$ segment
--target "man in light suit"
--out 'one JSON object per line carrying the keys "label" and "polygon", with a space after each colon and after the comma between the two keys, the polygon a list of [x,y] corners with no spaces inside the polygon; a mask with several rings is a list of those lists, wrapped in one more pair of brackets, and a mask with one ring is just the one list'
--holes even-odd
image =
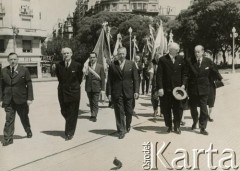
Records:
{"label": "man in light suit", "polygon": [[[179,56],[178,55],[179,49],[179,45],[176,43],[171,43],[168,48],[170,52],[166,55],[160,58],[159,59],[156,77],[157,87],[161,100],[161,110],[164,116],[164,118],[165,124],[168,128],[167,132],[170,133],[172,130],[172,123],[173,121],[174,123],[174,130],[177,134],[181,134],[180,123],[182,118],[183,110],[182,102],[178,100],[177,101],[173,95],[173,89],[176,87],[180,87],[185,88],[185,87],[187,83],[187,71],[183,57]],[[174,117],[172,122],[172,120],[172,112]]]}
{"label": "man in light suit", "polygon": [[90,120],[91,120],[94,122],[98,121],[97,120],[98,109],[99,109],[98,105],[100,92],[104,95],[105,85],[105,76],[104,69],[102,65],[97,63],[97,54],[94,52],[93,51],[90,55],[89,60],[89,67],[88,71],[86,75],[85,90],[89,99],[91,114]]}
{"label": "man in light suit", "polygon": [[[139,85],[138,72],[135,63],[126,59],[126,47],[122,47],[118,49],[118,60],[114,61],[109,67],[108,74],[108,96],[110,100],[111,98],[114,105],[114,108],[116,120],[117,129],[119,134],[119,139],[123,139],[125,135],[125,133],[130,131],[131,124],[133,112],[133,98],[137,99],[139,95],[138,93],[139,91]],[[126,122],[125,119],[125,115],[126,117]]]}
{"label": "man in light suit", "polygon": [[83,74],[82,72],[82,68],[81,64],[78,63],[73,60],[72,59],[72,50],[69,48],[64,48],[62,49],[63,61],[61,62],[56,65],[56,75],[58,79],[59,83],[58,88],[58,97],[62,114],[66,121],[65,128],[65,138],[66,140],[70,140],[73,138],[75,131],[77,123],[79,109],[80,97],[81,90],[80,86],[82,81]]}
{"label": "man in light suit", "polygon": [[29,106],[33,100],[33,90],[31,78],[28,69],[22,66],[18,65],[18,55],[15,53],[10,53],[8,56],[8,61],[10,65],[2,69],[0,80],[0,105],[5,109],[6,115],[6,120],[4,130],[4,141],[2,145],[5,146],[9,145],[13,143],[14,126],[16,111],[19,116],[24,129],[27,134],[27,138],[31,138],[32,136],[28,114],[29,112]]}
{"label": "man in light suit", "polygon": [[[207,105],[208,97],[210,89],[210,83],[209,79],[211,74],[215,75],[216,77],[219,75],[213,64],[213,62],[209,59],[203,56],[204,54],[204,49],[202,45],[199,45],[195,46],[195,57],[190,60],[188,60],[189,70],[189,78],[188,85],[189,101],[190,109],[193,120],[192,130],[196,129],[197,122],[199,121],[199,123],[200,133],[204,135],[208,135],[208,132],[206,131],[207,123],[209,118],[208,114]],[[198,105],[200,108],[200,116],[198,119],[198,113],[197,109]]]}

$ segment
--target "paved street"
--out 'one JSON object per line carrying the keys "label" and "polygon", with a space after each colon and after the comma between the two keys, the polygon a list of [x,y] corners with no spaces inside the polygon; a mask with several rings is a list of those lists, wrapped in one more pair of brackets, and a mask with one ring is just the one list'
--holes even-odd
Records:
{"label": "paved street", "polygon": [[[144,169],[142,168],[144,157],[142,144],[145,142],[159,143],[160,147],[164,141],[165,143],[172,142],[163,154],[171,164],[172,159],[180,155],[175,154],[175,150],[181,148],[185,149],[189,154],[190,159],[189,164],[193,165],[193,149],[203,149],[207,150],[212,142],[214,148],[218,149],[219,154],[214,154],[213,163],[219,167],[218,162],[220,159],[230,155],[222,154],[223,150],[227,148],[235,150],[237,165],[240,165],[240,150],[239,146],[240,142],[240,131],[239,127],[240,119],[240,84],[239,86],[240,74],[227,74],[223,76],[227,85],[217,90],[217,98],[212,117],[215,121],[212,123],[208,123],[208,130],[210,134],[206,136],[199,134],[199,129],[193,132],[190,128],[193,123],[188,110],[184,117],[187,124],[182,129],[182,134],[178,135],[174,133],[166,134],[166,129],[162,118],[152,119],[152,109],[150,100],[150,96],[141,96],[136,105],[136,111],[139,118],[133,117],[132,130],[120,141],[115,133],[116,129],[114,113],[113,109],[108,108],[106,104],[101,104],[97,122],[95,123],[88,120],[90,115],[88,105],[88,100],[82,84],[82,95],[78,122],[76,132],[74,138],[70,141],[65,141],[64,136],[64,120],[61,115],[57,97],[57,81],[45,82],[33,82],[35,99],[30,108],[30,119],[34,138],[28,139],[23,129],[18,116],[16,117],[14,142],[12,145],[5,147],[0,146],[0,171],[6,171],[10,170],[21,171],[99,171],[115,170],[112,160],[116,157],[123,162],[123,167],[119,170],[126,171],[139,171]],[[207,165],[207,155],[203,153],[200,157],[199,169],[203,171],[210,170]],[[3,130],[5,119],[5,112],[1,107],[0,112],[0,129]],[[167,170],[159,161],[157,170]],[[1,132],[0,141],[4,140]],[[230,165],[229,161],[224,165]]]}

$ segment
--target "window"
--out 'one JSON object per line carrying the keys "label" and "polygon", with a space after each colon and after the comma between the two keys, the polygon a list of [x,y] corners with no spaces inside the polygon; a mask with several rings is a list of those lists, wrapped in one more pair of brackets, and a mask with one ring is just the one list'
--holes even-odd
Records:
{"label": "window", "polygon": [[0,18],[0,27],[3,27],[3,18]]}
{"label": "window", "polygon": [[31,20],[29,19],[22,19],[22,27],[25,28],[31,28]]}
{"label": "window", "polygon": [[5,49],[4,44],[4,40],[2,39],[0,39],[0,53],[4,53]]}
{"label": "window", "polygon": [[32,41],[30,40],[22,40],[23,52],[27,53],[31,53],[32,51]]}

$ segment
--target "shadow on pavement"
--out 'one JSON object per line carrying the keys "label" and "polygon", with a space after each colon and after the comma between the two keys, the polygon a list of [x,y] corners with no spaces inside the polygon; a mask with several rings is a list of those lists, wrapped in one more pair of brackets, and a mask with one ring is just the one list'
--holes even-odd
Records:
{"label": "shadow on pavement", "polygon": [[85,113],[89,113],[89,110],[79,110],[78,115],[84,114]]}
{"label": "shadow on pavement", "polygon": [[89,132],[102,135],[107,135],[115,137],[117,137],[117,131],[112,129],[99,129],[97,130],[89,130]]}
{"label": "shadow on pavement", "polygon": [[152,113],[137,113],[138,116],[145,117],[152,117]]}
{"label": "shadow on pavement", "polygon": [[150,103],[138,103],[141,105],[145,107],[148,107],[153,105]]}
{"label": "shadow on pavement", "polygon": [[119,170],[119,167],[114,167],[109,170]]}
{"label": "shadow on pavement", "polygon": [[78,119],[88,119],[89,121],[90,117],[91,116],[86,115],[78,115]]}
{"label": "shadow on pavement", "polygon": [[152,126],[141,126],[137,127],[132,128],[138,131],[144,132],[151,131],[156,131],[157,133],[166,134],[167,134],[167,128],[166,127]]}
{"label": "shadow on pavement", "polygon": [[192,117],[190,116],[184,116],[184,119],[192,119]]}
{"label": "shadow on pavement", "polygon": [[155,123],[158,121],[164,121],[164,119],[162,118],[153,118],[153,117],[149,119],[148,120]]}
{"label": "shadow on pavement", "polygon": [[[27,138],[27,136],[13,135],[13,139],[20,139]],[[4,140],[4,136],[2,135],[0,135],[0,141],[3,142]]]}
{"label": "shadow on pavement", "polygon": [[43,133],[47,135],[56,136],[57,136],[61,137],[65,139],[65,135],[64,131],[56,131],[52,130],[54,131],[44,131],[40,132]]}

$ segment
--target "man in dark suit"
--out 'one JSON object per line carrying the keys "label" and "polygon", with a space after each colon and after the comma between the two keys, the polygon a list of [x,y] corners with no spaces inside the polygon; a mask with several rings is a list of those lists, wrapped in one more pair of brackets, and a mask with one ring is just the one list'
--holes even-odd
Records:
{"label": "man in dark suit", "polygon": [[10,53],[8,56],[8,61],[10,65],[6,67],[2,70],[0,82],[0,103],[5,110],[6,114],[6,120],[4,130],[4,138],[3,147],[13,143],[14,126],[16,111],[20,118],[20,119],[28,138],[31,138],[32,136],[28,114],[29,112],[29,106],[33,100],[33,90],[32,83],[29,71],[25,67],[18,65],[18,55],[15,53]]}
{"label": "man in dark suit", "polygon": [[97,63],[97,54],[94,52],[93,51],[90,55],[89,60],[89,67],[87,72],[86,75],[85,89],[87,93],[88,99],[89,97],[89,101],[91,113],[90,121],[91,119],[93,122],[97,122],[98,106],[100,91],[104,96],[105,84],[105,78],[104,67],[100,64]]}
{"label": "man in dark suit", "polygon": [[181,120],[183,111],[183,107],[181,103],[181,101],[175,99],[172,92],[175,87],[180,87],[185,88],[185,86],[187,82],[187,71],[185,65],[185,63],[183,57],[179,56],[178,55],[179,49],[179,45],[176,43],[171,43],[168,48],[169,48],[169,54],[166,55],[160,58],[159,59],[156,77],[157,83],[157,87],[161,100],[162,106],[161,104],[162,109],[161,109],[164,116],[165,124],[168,128],[167,132],[171,132],[172,130],[172,113],[173,111],[174,120],[173,118],[174,126],[174,130],[177,134],[181,134],[180,125]]}
{"label": "man in dark suit", "polygon": [[72,57],[72,50],[69,48],[64,48],[62,49],[63,61],[57,64],[56,67],[56,75],[58,79],[59,83],[58,88],[58,97],[62,114],[66,121],[65,128],[65,139],[70,141],[73,137],[75,132],[78,116],[80,97],[81,90],[80,85],[81,84],[83,75],[82,68],[81,64],[78,63],[71,59]]}
{"label": "man in dark suit", "polygon": [[[118,49],[118,60],[114,61],[109,67],[108,74],[108,96],[110,100],[111,98],[114,105],[114,108],[116,120],[117,129],[119,134],[119,139],[120,139],[124,138],[125,134],[125,133],[130,131],[131,124],[133,112],[132,103],[133,105],[133,98],[137,99],[138,97],[139,87],[138,74],[136,66],[134,62],[127,60],[126,59],[126,47],[122,47]],[[126,117],[126,122],[125,119],[125,115]]]}
{"label": "man in dark suit", "polygon": [[[207,122],[209,118],[208,114],[207,105],[208,97],[210,88],[210,84],[209,80],[210,74],[216,75],[217,77],[218,73],[214,67],[213,62],[209,59],[203,56],[204,54],[204,49],[202,45],[197,45],[195,48],[195,58],[194,58],[190,61],[188,61],[189,69],[189,80],[188,84],[189,102],[191,113],[193,120],[192,130],[196,129],[196,126],[199,119],[199,123],[200,133],[204,135],[208,135],[208,134],[207,130],[206,132]],[[198,119],[198,113],[197,109],[198,105],[200,108],[200,116]]]}

